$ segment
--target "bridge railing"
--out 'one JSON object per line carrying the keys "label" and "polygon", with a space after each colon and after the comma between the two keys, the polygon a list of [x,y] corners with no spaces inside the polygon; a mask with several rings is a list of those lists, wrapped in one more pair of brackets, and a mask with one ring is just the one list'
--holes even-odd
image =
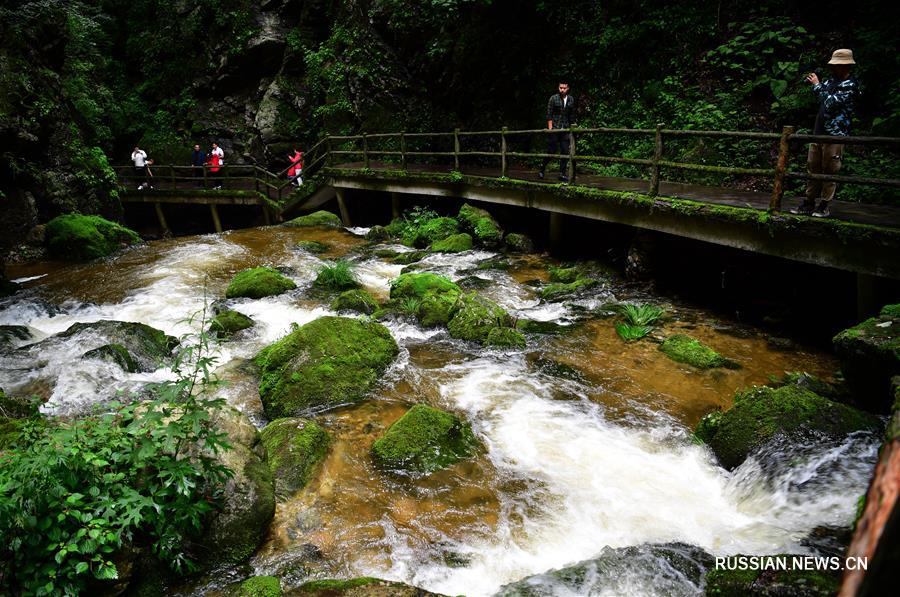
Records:
{"label": "bridge railing", "polygon": [[[512,160],[567,159],[568,179],[574,180],[576,162],[641,166],[649,172],[647,194],[657,196],[664,170],[678,170],[737,176],[765,177],[771,180],[770,211],[781,211],[786,182],[793,180],[816,180],[900,188],[900,179],[811,173],[791,170],[791,158],[799,155],[792,145],[811,142],[850,145],[900,147],[900,138],[884,137],[838,137],[797,134],[794,127],[785,126],[780,133],[730,131],[665,129],[661,123],[652,129],[606,128],[539,129],[511,130],[504,128],[498,130],[437,132],[401,132],[349,135],[331,135],[324,139],[327,150],[323,160],[330,165],[341,158],[361,158],[363,167],[369,169],[374,158],[396,163],[405,171],[411,162],[452,163],[452,170],[460,171],[462,160],[473,158],[495,159],[500,168],[500,177],[508,177]],[[771,167],[739,167],[666,159],[667,141],[693,137],[776,144],[775,159]],[[578,141],[590,135],[626,135],[646,138],[654,149],[649,156],[636,158],[619,155],[598,155],[577,153]],[[566,136],[568,153],[553,153],[510,150],[510,139],[523,136],[538,137],[547,135]],[[480,148],[469,149],[462,146],[472,138],[491,138],[494,149],[486,149],[482,139]],[[410,148],[410,144],[429,139],[431,149]],[[381,149],[371,145],[390,141],[391,148]]]}

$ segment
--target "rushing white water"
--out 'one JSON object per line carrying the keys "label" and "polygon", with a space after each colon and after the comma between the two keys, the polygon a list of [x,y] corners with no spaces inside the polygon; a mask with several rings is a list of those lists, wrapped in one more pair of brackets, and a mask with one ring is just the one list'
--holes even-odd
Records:
{"label": "rushing white water", "polygon": [[[855,435],[839,445],[792,446],[789,458],[777,444],[730,473],[717,466],[706,449],[690,443],[685,427],[662,413],[645,413],[637,406],[626,419],[589,400],[576,382],[545,376],[530,368],[524,353],[466,349],[469,356],[420,375],[441,380],[439,392],[444,407],[463,414],[471,421],[503,486],[506,481],[526,490],[499,491],[500,518],[493,531],[462,538],[439,538],[469,562],[458,568],[422,556],[414,540],[386,518],[371,523],[382,526],[388,565],[362,561],[352,563],[354,573],[397,579],[447,594],[487,595],[520,578],[595,557],[605,549],[676,541],[701,547],[713,554],[805,552],[801,541],[815,526],[849,524],[856,497],[864,491],[878,445],[872,435]],[[80,358],[84,352],[106,343],[103,337],[53,338],[41,345],[39,354],[25,346],[64,331],[74,323],[111,319],[145,323],[176,336],[197,332],[197,324],[184,319],[222,292],[222,282],[211,291],[209,276],[250,251],[227,234],[185,240],[162,254],[140,277],[132,292],[119,302],[99,305],[71,302],[54,308],[34,298],[8,300],[0,305],[0,324],[27,325],[34,336],[0,355],[0,387],[12,392],[42,382],[53,387],[45,411],[52,413],[80,412],[90,405],[171,375],[168,370],[129,375],[110,362]],[[331,312],[326,305],[309,301],[305,294],[323,260],[299,250],[280,262],[299,289],[273,298],[228,300],[229,306],[251,317],[256,325],[219,349],[220,363],[247,358],[290,331],[291,323],[302,324]],[[574,318],[572,306],[594,309],[612,296],[603,289],[572,303],[544,303],[504,271],[484,270],[476,273],[489,284],[481,291],[523,318],[564,323]],[[494,255],[481,250],[453,255],[430,255],[416,267],[457,278],[471,275],[477,263]],[[366,256],[355,261],[358,278],[376,297],[387,298],[390,282],[404,267]],[[442,330],[424,330],[408,322],[388,321],[387,325],[403,349],[392,374],[411,368],[408,346],[447,339]],[[652,577],[635,576],[621,585],[621,594],[654,594]],[[249,380],[225,389],[223,395],[235,403],[254,388]]]}

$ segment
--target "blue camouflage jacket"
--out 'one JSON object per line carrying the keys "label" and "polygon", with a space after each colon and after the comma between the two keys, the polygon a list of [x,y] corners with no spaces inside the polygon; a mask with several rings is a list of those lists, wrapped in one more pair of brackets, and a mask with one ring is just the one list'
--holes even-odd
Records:
{"label": "blue camouflage jacket", "polygon": [[859,85],[854,76],[843,80],[828,79],[815,85],[811,88],[819,100],[820,107],[815,123],[814,134],[823,134],[839,136],[846,136],[850,134],[852,119],[855,115],[855,109],[859,94]]}

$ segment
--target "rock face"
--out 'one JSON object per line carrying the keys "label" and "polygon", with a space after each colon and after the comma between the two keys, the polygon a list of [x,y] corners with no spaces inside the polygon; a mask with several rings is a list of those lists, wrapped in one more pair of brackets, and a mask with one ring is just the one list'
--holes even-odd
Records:
{"label": "rock face", "polygon": [[261,439],[267,450],[269,467],[274,477],[276,494],[280,498],[288,498],[307,484],[314,469],[326,456],[332,439],[326,431],[312,420],[296,418],[282,418],[271,422],[261,432]]}
{"label": "rock face", "polygon": [[421,404],[414,406],[389,428],[383,437],[374,443],[371,451],[373,459],[379,467],[390,470],[411,473],[427,474],[446,467],[473,454],[476,445],[476,441],[469,425],[450,413]]}
{"label": "rock face", "polygon": [[233,298],[246,297],[256,299],[280,294],[289,290],[296,288],[296,284],[273,268],[259,267],[239,272],[229,285],[226,291],[226,298]]}
{"label": "rock face", "polygon": [[737,467],[750,455],[776,436],[799,437],[812,432],[839,439],[854,431],[879,429],[880,423],[876,417],[843,404],[831,401],[798,386],[790,385],[775,389],[763,386],[757,387],[735,394],[733,407],[725,412],[714,412],[707,415],[699,422],[694,434],[713,450],[722,466],[729,469]]}
{"label": "rock face", "polygon": [[176,338],[167,335],[162,331],[140,323],[113,321],[100,321],[92,323],[76,323],[57,336],[65,338],[84,333],[91,333],[102,336],[109,341],[107,344],[86,352],[82,358],[98,358],[109,359],[121,365],[125,370],[147,372],[156,370],[167,359],[178,342]]}
{"label": "rock face", "polygon": [[660,345],[659,349],[674,361],[688,364],[701,369],[722,367],[732,369],[739,369],[740,365],[734,361],[720,355],[700,342],[684,334],[676,334],[668,338]]}
{"label": "rock face", "polygon": [[110,255],[124,246],[140,242],[140,237],[132,230],[98,216],[87,216],[76,214],[57,216],[46,225],[46,242],[51,253],[57,257],[65,259],[88,260]]}
{"label": "rock face", "polygon": [[892,401],[890,389],[892,376],[900,374],[900,305],[888,305],[883,308],[879,316],[871,318],[836,335],[833,340],[834,349],[841,361],[841,368],[846,380],[860,404],[870,410],[885,413],[889,412]]}
{"label": "rock face", "polygon": [[489,248],[496,248],[500,246],[504,232],[494,218],[486,210],[478,208],[467,203],[462,206],[458,215],[459,222],[464,230],[471,233],[477,244]]}
{"label": "rock face", "polygon": [[240,331],[252,327],[254,324],[252,319],[241,313],[230,309],[223,309],[211,320],[209,331],[221,338],[227,338]]}
{"label": "rock face", "polygon": [[340,317],[322,317],[296,329],[285,337],[262,350],[254,359],[261,372],[260,393],[267,416],[271,419],[298,415],[308,411],[361,400],[374,385],[400,350],[387,328],[378,323]]}
{"label": "rock face", "polygon": [[473,245],[472,237],[467,233],[456,234],[435,242],[431,246],[432,252],[456,253],[466,251],[471,249]]}
{"label": "rock face", "polygon": [[369,315],[375,312],[379,306],[378,302],[365,290],[357,289],[345,291],[341,294],[331,303],[330,308],[335,311],[351,311]]}
{"label": "rock face", "polygon": [[320,210],[307,215],[298,217],[288,221],[283,224],[284,226],[295,227],[313,227],[317,226],[339,228],[343,225],[338,216],[328,211]]}
{"label": "rock face", "polygon": [[272,475],[266,461],[266,451],[260,440],[260,435],[247,416],[227,406],[216,415],[215,424],[228,435],[228,440],[233,448],[218,454],[219,460],[234,472],[234,477],[227,482],[224,491],[223,508],[212,515],[200,540],[199,559],[209,569],[221,565],[240,563],[253,554],[266,536],[269,523],[274,515],[275,503]]}

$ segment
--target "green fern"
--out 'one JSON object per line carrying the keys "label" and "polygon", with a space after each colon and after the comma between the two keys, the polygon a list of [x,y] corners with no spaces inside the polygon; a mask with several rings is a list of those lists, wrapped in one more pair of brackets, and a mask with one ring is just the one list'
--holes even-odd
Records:
{"label": "green fern", "polygon": [[618,308],[628,323],[634,326],[651,326],[658,321],[664,313],[663,309],[654,305],[643,305],[625,304]]}
{"label": "green fern", "polygon": [[621,338],[626,341],[636,341],[646,336],[653,330],[653,326],[647,325],[634,325],[627,323],[617,323],[615,327],[616,331]]}

